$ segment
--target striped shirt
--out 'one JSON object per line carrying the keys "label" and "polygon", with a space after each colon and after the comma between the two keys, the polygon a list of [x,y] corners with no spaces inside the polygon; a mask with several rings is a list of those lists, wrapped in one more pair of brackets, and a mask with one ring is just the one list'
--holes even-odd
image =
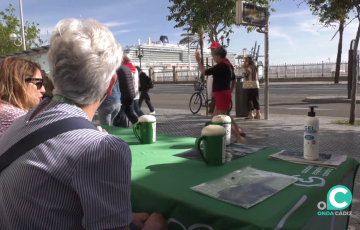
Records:
{"label": "striped shirt", "polygon": [[[129,225],[132,219],[131,200],[131,153],[127,144],[122,140],[114,136],[90,129],[69,131],[39,145],[22,156],[0,173],[0,230],[12,229],[31,230],[98,229],[111,229]],[[80,109],[74,106],[54,101],[46,109],[31,120],[29,120],[34,110],[14,122],[0,140],[0,155],[28,134],[50,123],[70,117],[83,117],[88,120],[87,115]],[[45,103],[50,99],[44,99],[39,106]]]}

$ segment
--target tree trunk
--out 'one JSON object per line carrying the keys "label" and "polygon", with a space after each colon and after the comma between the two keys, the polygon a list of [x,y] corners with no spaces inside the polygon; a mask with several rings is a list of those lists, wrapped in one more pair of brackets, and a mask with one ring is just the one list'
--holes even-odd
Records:
{"label": "tree trunk", "polygon": [[349,124],[352,124],[352,126],[355,122],[356,101],[358,76],[357,70],[358,64],[357,60],[358,51],[357,53],[359,43],[360,33],[360,23],[359,23],[356,37],[355,42],[353,56],[353,70],[352,77],[353,81],[352,88],[352,95],[351,102],[350,115]]}
{"label": "tree trunk", "polygon": [[[203,49],[203,40],[201,40],[200,42],[199,40],[201,52],[201,62],[202,66],[204,66],[204,62]],[[202,82],[203,81],[205,80],[205,76],[202,75],[201,78]]]}
{"label": "tree trunk", "polygon": [[209,38],[211,43],[214,42],[214,33],[212,28],[210,28]]}
{"label": "tree trunk", "polygon": [[190,49],[190,42],[189,31],[187,32],[188,42],[188,57],[189,61],[188,59],[189,68],[189,72],[191,69],[191,64]]}
{"label": "tree trunk", "polygon": [[337,84],[339,83],[340,72],[341,58],[342,54],[343,36],[344,26],[345,20],[341,19],[340,21],[339,30],[339,39],[337,55],[336,66],[335,72],[335,76],[334,83]]}

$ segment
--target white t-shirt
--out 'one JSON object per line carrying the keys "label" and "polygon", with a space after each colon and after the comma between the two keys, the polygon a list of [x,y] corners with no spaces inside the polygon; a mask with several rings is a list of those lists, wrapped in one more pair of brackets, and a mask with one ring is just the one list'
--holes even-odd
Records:
{"label": "white t-shirt", "polygon": [[213,83],[213,76],[211,75],[209,75],[207,79],[207,87],[208,99],[212,99],[211,98],[213,95],[212,89]]}
{"label": "white t-shirt", "polygon": [[135,94],[135,96],[134,100],[139,100],[139,86],[138,81],[139,83],[139,76],[137,68],[135,74],[133,74],[134,86]]}

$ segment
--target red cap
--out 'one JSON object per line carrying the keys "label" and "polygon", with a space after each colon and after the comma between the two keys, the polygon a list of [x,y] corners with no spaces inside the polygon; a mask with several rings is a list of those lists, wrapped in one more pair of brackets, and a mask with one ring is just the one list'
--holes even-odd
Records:
{"label": "red cap", "polygon": [[220,46],[221,46],[219,42],[213,42],[210,47],[210,49],[215,49],[219,47]]}

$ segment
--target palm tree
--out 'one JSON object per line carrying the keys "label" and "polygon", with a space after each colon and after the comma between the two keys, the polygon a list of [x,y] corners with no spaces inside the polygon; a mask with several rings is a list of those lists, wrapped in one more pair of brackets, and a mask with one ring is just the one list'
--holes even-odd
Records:
{"label": "palm tree", "polygon": [[346,14],[342,16],[341,16],[338,21],[339,25],[338,31],[337,31],[332,39],[336,36],[337,33],[339,33],[339,38],[338,47],[336,64],[335,75],[334,83],[336,84],[339,83],[340,71],[341,59],[342,53],[343,39],[343,35],[344,29],[346,25],[346,20],[347,16]]}
{"label": "palm tree", "polygon": [[[201,63],[204,67],[204,63],[203,50],[204,42],[205,32],[203,28],[197,29],[197,33],[190,33],[191,28],[189,27],[187,27],[182,30],[187,31],[187,33],[181,35],[183,38],[179,42],[179,44],[188,44],[188,52],[190,52],[190,45],[196,44],[200,46],[201,56]],[[204,80],[203,77],[202,75],[202,80]]]}
{"label": "palm tree", "polygon": [[183,44],[187,43],[188,45],[188,52],[189,70],[190,72],[191,64],[190,49],[190,43],[194,42],[192,41],[190,41],[190,32],[189,34],[190,28],[189,27],[183,28],[183,31],[187,31],[187,33],[185,34],[181,34],[181,36],[185,37],[178,43]]}

